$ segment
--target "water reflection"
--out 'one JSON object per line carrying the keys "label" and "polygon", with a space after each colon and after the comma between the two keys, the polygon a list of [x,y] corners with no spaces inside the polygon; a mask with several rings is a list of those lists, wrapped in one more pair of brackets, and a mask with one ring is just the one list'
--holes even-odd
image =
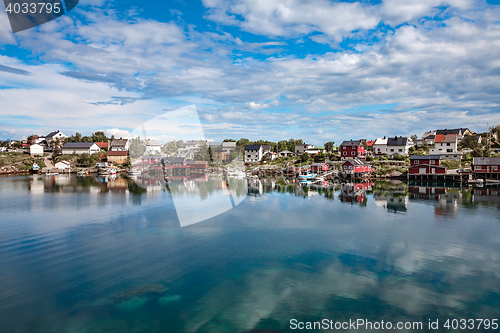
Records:
{"label": "water reflection", "polygon": [[[222,176],[169,178],[168,184],[152,181],[144,188],[129,178],[76,178],[14,177],[0,179],[0,209],[3,214],[0,231],[0,320],[5,331],[32,332],[106,332],[110,331],[187,332],[244,332],[263,330],[289,331],[289,319],[309,320],[362,318],[389,321],[458,318],[498,318],[500,291],[500,188],[489,186],[481,188],[457,187],[452,184],[388,182],[304,185],[285,179],[228,179]],[[186,204],[186,211],[203,202],[232,208],[207,221],[184,228],[179,227],[177,202]],[[132,198],[140,198],[139,205]]]}

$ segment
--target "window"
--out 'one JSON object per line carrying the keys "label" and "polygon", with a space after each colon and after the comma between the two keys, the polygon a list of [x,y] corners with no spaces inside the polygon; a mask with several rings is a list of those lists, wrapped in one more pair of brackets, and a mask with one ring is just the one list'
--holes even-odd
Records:
{"label": "window", "polygon": [[430,164],[435,164],[435,160],[430,160]]}
{"label": "window", "polygon": [[343,152],[343,155],[347,155],[347,152]]}
{"label": "window", "polygon": [[492,166],[491,169],[493,171],[497,171],[498,170],[498,166]]}
{"label": "window", "polygon": [[404,150],[400,149],[397,151],[401,152]]}
{"label": "window", "polygon": [[345,164],[344,169],[345,170],[347,170],[347,166]]}
{"label": "window", "polygon": [[352,166],[349,166],[349,169],[352,170]]}
{"label": "window", "polygon": [[419,160],[415,160],[414,163],[415,164],[419,164]]}
{"label": "window", "polygon": [[350,155],[353,155],[354,157],[355,153],[354,151],[350,153],[352,154]]}
{"label": "window", "polygon": [[390,152],[394,152],[394,149],[390,149]]}
{"label": "window", "polygon": [[447,149],[447,152],[453,152],[453,149]]}
{"label": "window", "polygon": [[447,146],[450,146],[451,144],[452,143],[447,143]]}
{"label": "window", "polygon": [[475,166],[475,168],[474,168],[477,172],[477,170],[481,170],[481,166]]}

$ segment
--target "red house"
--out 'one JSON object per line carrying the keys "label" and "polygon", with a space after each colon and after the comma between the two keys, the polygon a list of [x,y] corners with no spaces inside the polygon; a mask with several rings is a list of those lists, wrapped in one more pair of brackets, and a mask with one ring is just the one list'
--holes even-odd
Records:
{"label": "red house", "polygon": [[447,168],[440,165],[440,155],[410,155],[410,166],[408,172],[410,174],[447,174]]}
{"label": "red house", "polygon": [[343,160],[357,158],[365,158],[365,149],[360,140],[351,140],[349,141],[344,141],[341,145],[340,154],[341,152],[341,159]]}
{"label": "red house", "polygon": [[101,149],[107,149],[105,150],[109,149],[109,142],[105,142],[103,141],[101,142],[95,142],[96,145]]}
{"label": "red house", "polygon": [[349,159],[345,161],[342,165],[342,171],[347,174],[359,175],[369,173],[372,171],[372,166],[365,161],[364,159],[355,158],[353,159]]}
{"label": "red house", "polygon": [[142,156],[142,163],[143,165],[154,164],[159,164],[161,160],[161,157],[159,156]]}
{"label": "red house", "polygon": [[481,177],[491,179],[500,179],[500,158],[496,157],[497,158],[479,157],[474,157],[473,160],[472,167],[473,173],[475,177]]}
{"label": "red house", "polygon": [[314,172],[323,171],[328,171],[329,169],[329,168],[328,164],[324,163],[313,163],[311,166],[311,171],[316,171]]}

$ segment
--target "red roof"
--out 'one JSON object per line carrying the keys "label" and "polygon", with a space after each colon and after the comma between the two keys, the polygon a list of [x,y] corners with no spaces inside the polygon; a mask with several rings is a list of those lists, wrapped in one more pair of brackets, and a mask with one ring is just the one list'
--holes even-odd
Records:
{"label": "red roof", "polygon": [[372,144],[374,144],[376,140],[370,140],[372,141],[367,141],[367,146],[370,147],[374,145]]}
{"label": "red roof", "polygon": [[109,151],[108,153],[107,151],[107,156],[127,156],[128,151]]}
{"label": "red roof", "polygon": [[438,143],[443,142],[445,140],[446,136],[446,135],[441,134],[437,134],[435,137],[435,142]]}
{"label": "red roof", "polygon": [[104,148],[109,148],[109,142],[96,142],[96,144],[99,148],[103,149]]}

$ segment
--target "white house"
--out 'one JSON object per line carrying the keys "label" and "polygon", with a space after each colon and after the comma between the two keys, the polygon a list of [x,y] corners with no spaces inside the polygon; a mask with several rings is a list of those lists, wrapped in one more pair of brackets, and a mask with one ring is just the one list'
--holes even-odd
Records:
{"label": "white house", "polygon": [[401,156],[405,156],[409,154],[409,149],[413,146],[414,146],[412,139],[410,138],[399,136],[401,137],[387,138],[387,146],[386,151],[387,149],[386,155],[390,157],[391,157],[396,154]]}
{"label": "white house", "polygon": [[462,152],[458,152],[459,135],[455,134],[437,134],[435,140],[435,146],[429,149],[431,155],[441,155],[441,159],[448,160],[460,160],[462,157]]}
{"label": "white house", "polygon": [[90,155],[96,153],[100,151],[100,149],[98,145],[94,143],[66,143],[62,148],[62,154],[64,155],[77,154],[83,154],[85,153]]}
{"label": "white house", "polygon": [[303,154],[307,150],[314,149],[314,145],[308,144],[303,144],[299,145],[296,145],[295,148],[295,153],[297,156]]}
{"label": "white house", "polygon": [[61,161],[57,163],[53,166],[57,169],[62,170],[70,169],[71,167],[70,163],[67,161]]}
{"label": "white house", "polygon": [[229,153],[235,150],[236,150],[237,147],[236,142],[223,142],[222,145],[222,149],[227,153]]}
{"label": "white house", "polygon": [[374,144],[373,145],[373,150],[376,155],[385,154],[387,154],[387,141],[388,139],[384,137],[385,138],[377,138]]}
{"label": "white house", "polygon": [[161,152],[161,147],[160,143],[156,140],[152,140],[148,139],[149,140],[144,140],[142,141],[146,148],[146,153],[149,154],[160,154]]}
{"label": "white house", "polygon": [[30,146],[30,156],[43,156],[44,151],[43,146],[42,146],[38,144],[35,144]]}
{"label": "white house", "polygon": [[262,145],[246,145],[244,150],[245,154],[244,158],[245,162],[259,162],[262,158],[263,154],[264,154]]}
{"label": "white house", "polygon": [[116,139],[112,140],[110,148],[111,151],[128,151],[129,147],[130,140],[119,138],[121,139]]}
{"label": "white house", "polygon": [[280,152],[277,154],[281,157],[295,156],[295,152],[294,154],[293,152],[288,150],[285,150]]}
{"label": "white house", "polygon": [[52,141],[65,139],[68,137],[58,130],[53,132],[52,132],[45,137],[45,141],[50,145]]}

